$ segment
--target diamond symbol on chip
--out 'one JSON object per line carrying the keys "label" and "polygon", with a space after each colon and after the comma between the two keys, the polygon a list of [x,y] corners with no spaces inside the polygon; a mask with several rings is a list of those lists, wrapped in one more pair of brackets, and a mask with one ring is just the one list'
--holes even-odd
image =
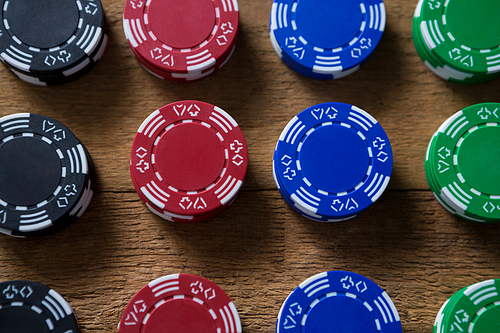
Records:
{"label": "diamond symbol on chip", "polygon": [[244,161],[243,157],[238,154],[237,154],[232,158],[232,162],[237,166],[240,166],[243,162]]}
{"label": "diamond symbol on chip", "polygon": [[354,48],[351,52],[351,56],[354,58],[359,58],[361,55],[361,49],[357,48]]}
{"label": "diamond symbol on chip", "polygon": [[53,66],[57,60],[54,56],[50,55],[48,55],[45,59],[44,63],[49,66]]}
{"label": "diamond symbol on chip", "polygon": [[281,163],[285,165],[285,166],[289,166],[291,164],[292,160],[292,158],[290,156],[286,155],[284,155],[281,160]]}
{"label": "diamond symbol on chip", "polygon": [[[357,287],[358,292],[362,293],[367,290],[367,286],[365,282],[363,281],[361,281],[356,284],[356,289]],[[360,287],[362,284],[362,288]]]}
{"label": "diamond symbol on chip", "polygon": [[143,158],[146,156],[147,152],[147,150],[145,148],[141,147],[136,150],[136,156],[137,156],[142,159]]}
{"label": "diamond symbol on chip", "polygon": [[27,298],[31,296],[33,292],[33,289],[29,286],[25,286],[21,289],[20,293],[23,298]]}
{"label": "diamond symbol on chip", "polygon": [[495,209],[496,208],[493,203],[489,202],[487,202],[483,207],[484,210],[488,213],[492,213]]}
{"label": "diamond symbol on chip", "polygon": [[385,162],[388,158],[388,154],[383,151],[380,151],[378,155],[377,154],[377,159],[382,162]]}
{"label": "diamond symbol on chip", "polygon": [[205,290],[205,297],[207,300],[211,300],[211,299],[215,298],[216,294],[215,295],[215,290],[213,288],[209,288],[211,289]]}
{"label": "diamond symbol on chip", "polygon": [[217,41],[219,45],[219,46],[226,45],[228,41],[227,37],[225,35],[221,35],[217,37]]}
{"label": "diamond symbol on chip", "polygon": [[68,202],[69,203],[67,198],[65,197],[61,197],[57,199],[57,204],[59,208],[64,208],[68,206]]}

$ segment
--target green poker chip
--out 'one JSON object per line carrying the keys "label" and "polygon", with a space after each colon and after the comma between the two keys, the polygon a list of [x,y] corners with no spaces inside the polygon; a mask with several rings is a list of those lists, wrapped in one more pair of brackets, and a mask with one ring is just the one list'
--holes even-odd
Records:
{"label": "green poker chip", "polygon": [[437,315],[434,325],[433,332],[438,333],[467,332],[470,333],[487,333],[496,332],[500,326],[500,279],[493,279],[474,284],[458,291],[444,303]]}
{"label": "green poker chip", "polygon": [[475,84],[485,82],[497,78],[500,74],[500,22],[498,18],[500,14],[500,0],[419,0],[415,10],[412,29],[414,42],[417,52],[426,65],[437,75],[443,79],[455,82]]}
{"label": "green poker chip", "polygon": [[444,122],[434,134],[429,143],[426,154],[425,167],[426,177],[430,188],[441,205],[454,214],[472,221],[491,223],[500,222],[500,170],[498,166],[500,162],[500,103],[483,103],[468,107],[456,113]]}

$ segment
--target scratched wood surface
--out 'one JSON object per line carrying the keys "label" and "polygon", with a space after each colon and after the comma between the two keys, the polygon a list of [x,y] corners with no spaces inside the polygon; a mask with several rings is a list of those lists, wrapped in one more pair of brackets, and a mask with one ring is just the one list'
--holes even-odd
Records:
{"label": "scratched wood surface", "polygon": [[[59,291],[74,307],[83,332],[115,332],[124,308],[132,296],[149,281],[170,273],[190,273],[205,277],[218,284],[231,298],[239,311],[244,333],[273,332],[279,308],[286,297],[299,283],[313,274],[329,270],[349,270],[366,276],[379,284],[394,299],[405,332],[431,332],[434,319],[442,303],[456,291],[469,284],[500,276],[500,230],[498,225],[479,225],[450,216],[434,199],[427,185],[424,172],[424,154],[430,136],[444,120],[461,108],[477,103],[499,100],[499,81],[473,86],[448,83],[430,73],[417,55],[412,42],[411,26],[415,0],[386,0],[387,26],[382,40],[372,57],[358,73],[337,81],[317,81],[297,74],[284,65],[274,52],[268,37],[268,24],[272,0],[239,0],[241,29],[235,53],[225,67],[213,75],[200,81],[187,83],[166,82],[153,77],[141,68],[128,48],[122,25],[124,0],[103,0],[109,26],[109,44],[101,61],[92,71],[76,82],[56,87],[36,87],[20,81],[4,68],[0,68],[0,116],[21,112],[40,113],[57,119],[69,127],[83,142],[90,152],[97,169],[97,189],[89,209],[77,223],[56,235],[35,239],[16,239],[0,234],[0,280],[27,279],[46,284]],[[150,213],[135,194],[128,170],[128,160],[135,131],[148,114],[165,104],[184,99],[202,100],[219,106],[231,114],[240,125],[249,145],[249,168],[245,184],[235,203],[219,216],[205,223],[186,225],[166,222]],[[327,101],[336,101],[354,104],[366,110],[379,120],[391,139],[394,155],[393,177],[385,194],[367,211],[349,222],[324,224],[308,220],[295,213],[282,199],[273,182],[271,163],[274,146],[281,131],[290,118],[308,106]]]}

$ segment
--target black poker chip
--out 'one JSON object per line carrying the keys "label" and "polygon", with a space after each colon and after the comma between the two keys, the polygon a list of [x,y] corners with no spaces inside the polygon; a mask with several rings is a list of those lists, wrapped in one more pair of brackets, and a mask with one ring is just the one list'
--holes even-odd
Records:
{"label": "black poker chip", "polygon": [[56,291],[44,285],[35,282],[19,280],[0,282],[0,333],[28,333],[32,332],[41,333],[79,333],[79,328],[76,316],[70,304]]}
{"label": "black poker chip", "polygon": [[56,232],[75,222],[84,212],[88,206],[93,195],[94,169],[90,156],[85,147],[67,127],[54,119],[41,115],[29,113],[19,113],[0,118],[0,232],[19,237],[40,236]]}
{"label": "black poker chip", "polygon": [[16,75],[21,79],[32,84],[43,85],[61,84],[76,79],[90,70],[103,54],[107,41],[105,18],[101,2],[97,0],[62,0],[58,1],[42,0],[33,1],[27,0],[0,0],[1,8],[0,33],[0,60]]}

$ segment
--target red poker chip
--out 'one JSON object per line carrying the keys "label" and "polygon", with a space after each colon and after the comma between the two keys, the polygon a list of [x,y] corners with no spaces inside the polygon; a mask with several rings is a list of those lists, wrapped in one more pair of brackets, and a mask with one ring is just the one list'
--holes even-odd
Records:
{"label": "red poker chip", "polygon": [[142,67],[147,71],[153,75],[160,78],[172,81],[183,82],[197,80],[208,76],[225,65],[231,56],[235,49],[234,45],[230,52],[222,58],[212,67],[206,69],[200,72],[186,73],[178,73],[168,72],[153,66],[143,59],[142,59],[141,55],[136,53],[132,50],[134,54],[138,59]]}
{"label": "red poker chip", "polygon": [[226,206],[218,210],[205,215],[199,216],[185,216],[173,215],[165,211],[164,212],[160,212],[153,207],[148,203],[146,203],[147,208],[156,215],[162,218],[173,222],[186,223],[196,223],[205,221],[218,215],[228,207]]}
{"label": "red poker chip", "polygon": [[142,123],[135,137],[131,153],[130,168],[134,185],[141,198],[161,214],[167,213],[174,216],[205,217],[222,210],[232,202],[239,192],[244,180],[248,164],[248,151],[244,136],[235,120],[223,110],[208,103],[196,101],[180,101],[163,107],[155,111]]}
{"label": "red poker chip", "polygon": [[140,290],[130,301],[125,310],[118,326],[118,333],[148,333],[181,332],[228,333],[241,333],[242,329],[238,313],[233,303],[225,293],[217,285],[206,279],[191,274],[172,274],[154,280]]}
{"label": "red poker chip", "polygon": [[134,53],[138,59],[142,67],[147,71],[153,75],[162,79],[179,82],[184,82],[197,80],[208,76],[224,66],[227,62],[231,56],[236,46],[233,47],[227,56],[225,54],[225,58],[219,59],[215,66],[206,69],[200,72],[186,73],[182,73],[168,72],[157,68],[148,63],[142,59],[140,55]]}
{"label": "red poker chip", "polygon": [[154,67],[173,73],[197,73],[212,67],[218,63],[221,58],[235,45],[239,27],[239,14],[237,0],[128,0],[125,5],[123,20],[125,34],[130,47],[135,54],[139,54],[144,61]]}
{"label": "red poker chip", "polygon": [[145,197],[139,190],[138,194],[141,199],[146,205],[149,210],[156,215],[164,219],[172,222],[187,223],[196,223],[205,221],[218,215],[233,203],[236,198],[236,196],[227,204],[215,210],[210,212],[206,212],[205,214],[199,215],[194,216],[173,214],[169,212],[164,210],[160,210],[149,201],[147,197]]}

